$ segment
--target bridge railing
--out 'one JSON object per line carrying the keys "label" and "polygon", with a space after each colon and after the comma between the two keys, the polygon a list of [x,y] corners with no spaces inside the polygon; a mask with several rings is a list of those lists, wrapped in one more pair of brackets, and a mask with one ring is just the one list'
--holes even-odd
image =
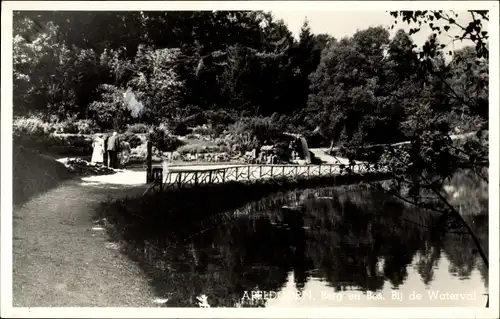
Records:
{"label": "bridge railing", "polygon": [[223,183],[233,181],[247,181],[288,177],[289,178],[305,177],[324,176],[333,176],[349,174],[361,174],[369,172],[374,172],[374,167],[366,164],[358,164],[350,167],[351,172],[347,171],[341,164],[300,165],[282,165],[278,164],[274,165],[264,165],[252,164],[250,165],[238,165],[219,168],[210,168],[196,169],[168,167],[164,170],[164,184],[167,186],[176,186],[181,187],[186,184],[206,184]]}

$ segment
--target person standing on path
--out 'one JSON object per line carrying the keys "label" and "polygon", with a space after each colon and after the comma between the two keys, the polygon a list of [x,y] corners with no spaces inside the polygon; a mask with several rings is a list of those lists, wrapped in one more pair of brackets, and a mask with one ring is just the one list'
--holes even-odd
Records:
{"label": "person standing on path", "polygon": [[122,142],[121,143],[121,148],[120,146],[121,152],[120,163],[122,168],[126,168],[129,161],[130,161],[131,147],[129,142],[125,141],[124,141]]}
{"label": "person standing on path", "polygon": [[107,145],[108,159],[108,166],[114,169],[117,168],[117,154],[119,150],[120,141],[119,140],[117,132],[115,131],[112,136],[108,139]]}
{"label": "person standing on path", "polygon": [[103,164],[103,159],[105,150],[104,147],[104,141],[102,137],[102,134],[98,134],[95,139],[92,146],[93,146],[93,151],[91,159],[91,163],[94,165],[99,165]]}
{"label": "person standing on path", "polygon": [[108,167],[109,167],[109,162],[107,148],[107,144],[109,137],[109,135],[107,134],[103,134],[103,164]]}

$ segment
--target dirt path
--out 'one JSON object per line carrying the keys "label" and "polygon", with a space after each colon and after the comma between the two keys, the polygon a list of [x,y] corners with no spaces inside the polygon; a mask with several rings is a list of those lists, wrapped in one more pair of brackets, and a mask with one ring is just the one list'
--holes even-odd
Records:
{"label": "dirt path", "polygon": [[117,250],[106,248],[107,234],[102,230],[93,230],[92,211],[98,204],[109,196],[114,197],[139,194],[144,191],[145,186],[109,185],[103,184],[93,185],[77,180],[71,180],[31,200],[21,207],[13,210],[13,307],[48,307],[59,306],[70,307],[74,306],[87,307],[154,306],[153,301],[155,297],[146,278],[137,265],[129,260]]}

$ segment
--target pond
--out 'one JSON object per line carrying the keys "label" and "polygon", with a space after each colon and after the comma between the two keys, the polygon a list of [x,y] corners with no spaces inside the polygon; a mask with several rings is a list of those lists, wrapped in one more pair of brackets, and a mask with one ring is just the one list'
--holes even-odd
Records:
{"label": "pond", "polygon": [[[440,221],[439,217],[396,201],[392,198],[373,190],[354,187],[339,187],[294,191],[276,194],[238,209],[198,222],[200,230],[174,244],[158,238],[151,238],[135,244],[159,297],[168,299],[167,307],[197,307],[197,296],[205,295],[211,307],[318,307],[381,306],[400,307],[485,306],[488,292],[488,272],[474,248],[472,240],[460,230],[444,230],[433,227]],[[481,216],[466,216],[487,251],[488,217]]]}

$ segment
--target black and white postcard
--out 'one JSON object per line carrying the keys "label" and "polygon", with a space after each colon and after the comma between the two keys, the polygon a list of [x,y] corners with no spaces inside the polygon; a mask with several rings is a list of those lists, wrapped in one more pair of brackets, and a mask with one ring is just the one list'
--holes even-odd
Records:
{"label": "black and white postcard", "polygon": [[499,4],[495,1],[371,1],[361,2],[339,1],[10,1],[2,3],[1,215],[2,317],[149,318],[219,317],[232,318],[305,318],[495,318],[499,310],[499,30]]}

